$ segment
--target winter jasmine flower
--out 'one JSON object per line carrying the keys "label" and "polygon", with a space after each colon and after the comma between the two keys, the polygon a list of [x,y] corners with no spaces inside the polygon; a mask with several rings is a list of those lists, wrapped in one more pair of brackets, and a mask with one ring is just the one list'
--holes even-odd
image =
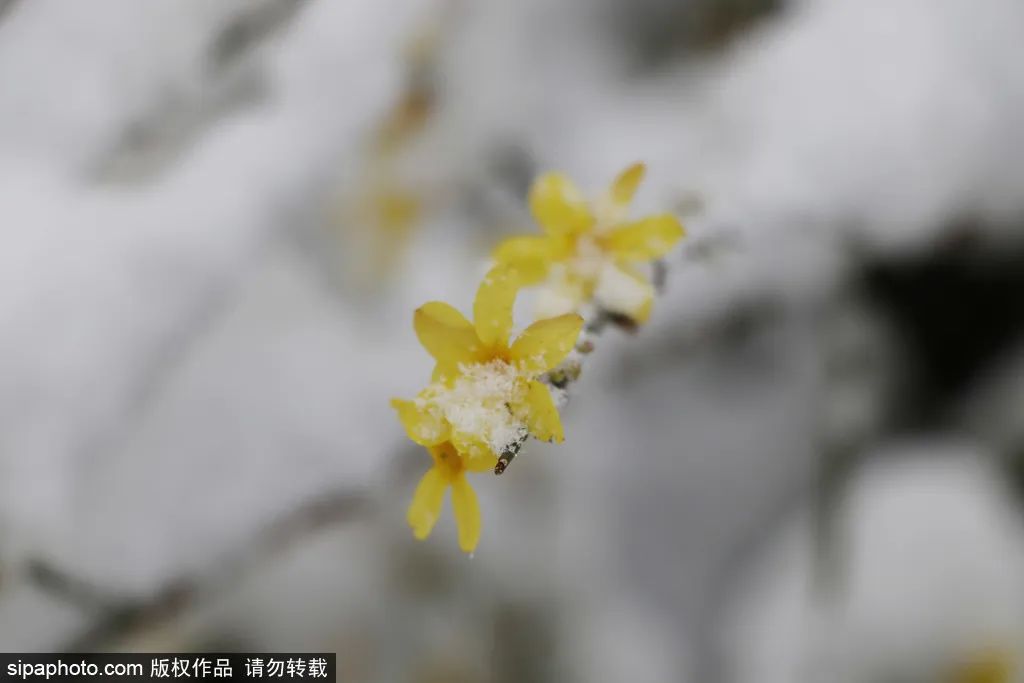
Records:
{"label": "winter jasmine flower", "polygon": [[478,458],[494,466],[494,458],[528,435],[560,443],[564,437],[559,415],[549,388],[539,379],[542,374],[558,366],[575,345],[584,320],[577,314],[567,314],[533,323],[510,344],[513,304],[523,278],[515,270],[499,265],[486,275],[478,290],[474,304],[473,324],[454,308],[442,302],[428,302],[414,313],[414,327],[420,341],[437,362],[432,383],[413,400],[394,399],[392,403],[411,440],[428,448],[450,441],[462,457],[475,467]]}
{"label": "winter jasmine flower", "polygon": [[407,519],[417,539],[422,540],[429,536],[439,516],[446,491],[452,488],[452,506],[457,526],[460,549],[467,553],[473,552],[479,541],[481,530],[481,516],[477,497],[466,476],[466,472],[484,472],[493,468],[495,460],[488,461],[484,458],[467,459],[462,456],[450,441],[426,448],[433,459],[433,466],[424,474],[415,491],[407,515]]}
{"label": "winter jasmine flower", "polygon": [[607,192],[591,205],[568,177],[560,173],[546,173],[536,180],[528,196],[531,213],[544,232],[543,236],[522,236],[508,239],[496,249],[495,260],[515,268],[531,282],[544,282],[538,305],[538,318],[576,311],[587,301],[594,300],[609,311],[625,315],[638,322],[644,322],[649,316],[655,292],[650,280],[637,266],[662,258],[684,235],[684,229],[677,217],[670,214],[659,214],[636,220],[627,219],[629,206],[645,172],[645,165],[637,162],[620,173]]}

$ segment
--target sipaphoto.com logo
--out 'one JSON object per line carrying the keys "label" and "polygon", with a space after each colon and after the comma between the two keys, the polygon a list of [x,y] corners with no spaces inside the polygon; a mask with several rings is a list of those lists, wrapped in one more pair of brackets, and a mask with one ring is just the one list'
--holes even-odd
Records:
{"label": "sipaphoto.com logo", "polygon": [[61,659],[52,662],[38,663],[27,662],[20,660],[7,664],[7,675],[25,680],[40,678],[44,680],[59,677],[74,677],[123,676],[142,675],[144,671],[142,664],[117,662],[102,665],[84,660],[67,662]]}

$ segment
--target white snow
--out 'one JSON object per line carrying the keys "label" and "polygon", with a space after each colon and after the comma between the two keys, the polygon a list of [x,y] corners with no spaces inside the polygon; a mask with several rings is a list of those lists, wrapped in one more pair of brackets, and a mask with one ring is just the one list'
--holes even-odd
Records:
{"label": "white snow", "polygon": [[[274,102],[224,119],[169,174],[137,189],[94,185],[78,176],[82,168],[94,162],[121,122],[134,115],[138,99],[151,100],[147,87],[162,78],[160,69],[186,69],[176,60],[159,57],[161,46],[176,50],[179,30],[189,36],[190,21],[212,28],[217,23],[202,13],[191,15],[181,27],[162,21],[175,2],[136,12],[167,42],[146,41],[155,64],[130,60],[118,50],[132,51],[143,38],[118,23],[129,2],[91,3],[89,9],[65,18],[62,13],[78,3],[18,3],[2,27],[0,73],[20,74],[7,80],[22,84],[0,94],[0,135],[13,153],[0,162],[0,211],[5,215],[0,369],[6,378],[0,404],[5,406],[0,462],[5,555],[9,560],[69,533],[80,472],[100,467],[126,431],[132,431],[133,412],[147,393],[161,391],[162,371],[175,366],[174,350],[192,344],[247,273],[318,202],[318,182],[328,176],[338,154],[357,145],[360,134],[399,83],[394,48],[409,16],[393,6],[384,12],[373,3],[315,3],[269,57]],[[110,61],[143,71],[137,78],[146,86],[132,92],[131,78],[117,82],[128,94],[107,93],[79,71],[94,68],[106,76],[116,73]],[[95,117],[82,110],[75,99],[59,107],[48,97],[81,84],[97,96]],[[80,39],[38,42],[37,35],[84,12],[96,20],[74,25]],[[46,78],[24,78],[34,63],[22,49],[61,66]],[[56,135],[35,135],[27,127],[37,124]]]}
{"label": "white snow", "polygon": [[635,313],[649,300],[653,292],[653,287],[648,283],[644,283],[631,276],[616,264],[610,262],[605,264],[602,268],[594,294],[594,298],[606,308],[613,311],[629,314]]}
{"label": "white snow", "polygon": [[822,679],[857,683],[925,675],[934,680],[964,657],[995,648],[1017,663],[1024,656],[1022,600],[1024,596],[1024,533],[1001,484],[973,447],[935,441],[892,445],[877,457],[885,459],[855,478],[848,504],[843,509],[836,541],[842,562],[834,596],[830,599],[815,591],[809,531],[803,518],[747,572],[748,588],[728,623],[725,654],[737,664],[737,680],[784,681]]}
{"label": "white snow", "polygon": [[[344,487],[377,496],[374,521],[331,537],[277,581],[256,584],[220,625],[279,642],[331,641],[336,620],[353,643],[389,644],[386,680],[402,680],[443,641],[457,654],[491,652],[496,612],[544,602],[540,616],[573,628],[566,655],[583,674],[669,680],[682,669],[667,648],[698,657],[701,644],[687,641],[707,613],[724,559],[783,500],[797,500],[810,470],[818,406],[816,340],[808,318],[845,275],[850,242],[887,253],[932,248],[967,219],[989,241],[1017,238],[1024,204],[1023,6],[1016,0],[802,0],[719,54],[643,76],[625,75],[595,31],[590,0],[471,3],[444,47],[439,115],[400,171],[442,205],[412,239],[399,277],[376,298],[355,295],[324,263],[323,206],[358,177],[363,139],[402,88],[400,50],[426,1],[314,0],[231,75],[208,71],[209,50],[231,20],[279,0],[89,0],[22,0],[11,5],[0,26],[0,211],[4,218],[0,281],[0,555],[8,566],[0,599],[0,638],[23,649],[46,649],[85,617],[21,587],[18,562],[39,555],[115,591],[137,595],[202,569],[296,503],[326,488]],[[568,440],[499,479],[479,477],[485,541],[468,572],[452,541],[451,515],[444,515],[429,544],[413,544],[402,516],[415,482],[392,472],[408,445],[386,399],[421,389],[431,361],[414,340],[410,312],[428,298],[468,303],[497,231],[533,232],[517,192],[495,176],[497,150],[522,150],[538,170],[563,169],[595,197],[625,164],[644,159],[649,169],[632,214],[664,211],[696,192],[706,211],[686,222],[691,236],[648,325],[634,337],[604,335],[563,414]],[[974,465],[881,467],[862,477],[848,512],[852,589],[839,616],[821,617],[807,600],[806,540],[770,537],[777,563],[752,580],[763,588],[742,611],[735,657],[749,681],[794,681],[819,662],[855,661],[854,677],[938,665],[958,650],[1005,643],[1020,633],[1020,533],[978,447],[961,454]],[[500,450],[524,428],[503,404],[521,391],[508,368],[492,365],[440,400],[447,418]],[[786,304],[780,328],[695,353],[691,341],[727,313],[762,300]],[[104,171],[151,125],[177,130],[155,173],[118,185]],[[456,206],[472,190],[514,205],[501,222]],[[610,278],[597,293],[618,308],[634,308],[640,292]],[[846,400],[849,423],[871,421],[873,390]],[[412,597],[410,575],[455,578],[452,592],[433,586]],[[314,624],[293,611],[295,604],[321,607]],[[1013,411],[989,431],[1017,434]],[[722,247],[703,260],[688,251],[702,242]],[[235,95],[239,80],[254,87],[251,99]]]}
{"label": "white snow", "polygon": [[453,431],[488,444],[492,452],[499,454],[526,434],[526,426],[518,412],[525,397],[527,380],[516,365],[499,359],[486,362],[459,365],[459,375],[451,386],[441,383],[433,383],[416,398],[417,407],[428,410],[437,409],[451,426]]}

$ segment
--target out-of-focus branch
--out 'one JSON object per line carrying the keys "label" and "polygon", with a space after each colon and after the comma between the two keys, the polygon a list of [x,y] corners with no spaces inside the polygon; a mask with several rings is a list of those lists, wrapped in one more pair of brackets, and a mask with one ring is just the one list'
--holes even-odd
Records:
{"label": "out-of-focus branch", "polygon": [[0,20],[4,19],[6,16],[14,7],[17,4],[18,0],[0,0]]}
{"label": "out-of-focus branch", "polygon": [[79,606],[95,614],[92,623],[60,646],[58,650],[76,652],[125,648],[125,643],[139,640],[147,634],[167,628],[180,618],[272,558],[279,556],[316,534],[334,526],[363,517],[372,508],[369,498],[347,486],[326,491],[303,502],[256,533],[248,543],[218,560],[201,576],[179,577],[168,582],[152,594],[141,598],[119,597],[70,573],[41,561],[30,563],[29,576],[36,585],[53,596]]}
{"label": "out-of-focus branch", "polygon": [[258,46],[287,28],[296,17],[299,11],[309,4],[309,0],[266,0],[251,3],[227,22],[217,34],[209,46],[207,57],[210,68],[216,72],[229,68]]}

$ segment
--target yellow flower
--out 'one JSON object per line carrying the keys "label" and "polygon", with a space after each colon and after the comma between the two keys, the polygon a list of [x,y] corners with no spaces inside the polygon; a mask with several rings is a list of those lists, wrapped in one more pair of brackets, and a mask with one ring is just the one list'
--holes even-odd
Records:
{"label": "yellow flower", "polygon": [[1015,663],[1013,655],[1009,650],[1000,648],[989,648],[976,652],[957,663],[948,679],[952,683],[1009,683],[1015,679]]}
{"label": "yellow flower", "polygon": [[439,517],[445,493],[450,486],[452,490],[452,506],[458,530],[460,548],[467,553],[473,552],[477,545],[481,534],[481,516],[476,494],[467,479],[466,472],[484,472],[493,468],[497,460],[493,457],[489,462],[483,458],[467,459],[462,457],[452,443],[447,441],[428,448],[434,462],[433,467],[427,471],[419,482],[407,513],[407,519],[417,539],[422,540],[428,537]]}
{"label": "yellow flower", "polygon": [[494,255],[498,262],[516,268],[531,282],[547,281],[539,302],[538,314],[544,316],[574,311],[593,298],[607,310],[626,315],[641,323],[648,318],[655,292],[649,280],[636,266],[663,257],[686,233],[676,215],[659,214],[636,220],[627,220],[628,207],[646,171],[643,163],[635,163],[620,173],[606,193],[592,206],[568,177],[560,173],[547,173],[536,180],[528,196],[531,213],[544,232],[543,236],[513,237],[500,244]]}
{"label": "yellow flower", "polygon": [[442,302],[428,302],[414,313],[414,328],[421,343],[437,362],[432,383],[413,400],[394,399],[392,403],[411,440],[428,448],[450,441],[472,470],[480,458],[493,467],[495,456],[530,434],[539,439],[561,442],[564,437],[559,415],[549,388],[537,378],[561,363],[574,347],[584,320],[576,313],[533,322],[513,343],[509,344],[514,300],[521,284],[521,275],[508,267],[496,266],[485,277],[478,290],[474,304],[473,324],[454,308]]}

